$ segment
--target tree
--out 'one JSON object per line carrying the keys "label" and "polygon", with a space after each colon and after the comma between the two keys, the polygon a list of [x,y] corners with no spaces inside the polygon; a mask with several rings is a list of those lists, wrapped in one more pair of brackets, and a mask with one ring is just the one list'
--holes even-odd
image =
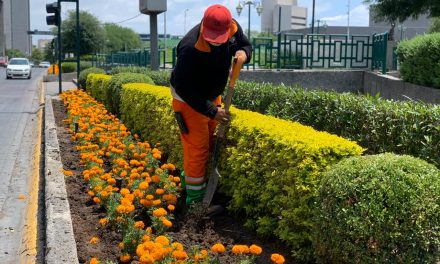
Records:
{"label": "tree", "polygon": [[429,30],[429,33],[433,33],[440,32],[440,17],[435,17],[434,19],[433,17],[432,23]]}
{"label": "tree", "polygon": [[32,54],[30,59],[35,62],[37,63],[38,62],[42,61],[44,58],[44,54],[40,51],[41,50],[35,47],[33,47],[32,50]]}
{"label": "tree", "polygon": [[21,57],[25,57],[24,53],[21,51],[17,49],[8,49],[7,51],[6,49],[6,54],[8,57],[9,58]]}
{"label": "tree", "polygon": [[402,22],[409,18],[416,18],[420,15],[425,14],[432,16],[440,16],[440,1],[426,0],[364,0],[364,3],[369,4],[374,4],[370,6],[370,12],[373,12],[375,21],[385,21],[390,22],[391,26],[389,33],[389,40],[393,40],[394,34],[394,29],[397,21]]}
{"label": "tree", "polygon": [[[81,47],[80,52],[81,55],[88,54],[92,54],[97,52],[102,49],[105,37],[105,32],[101,26],[99,21],[96,17],[89,13],[85,11],[80,11],[80,43]],[[76,49],[76,11],[69,11],[68,18],[62,22],[62,34],[62,49],[63,53],[74,53]]]}
{"label": "tree", "polygon": [[108,23],[104,25],[105,37],[105,52],[110,53],[110,52],[127,51],[134,49],[142,48],[142,43],[140,38],[138,34],[129,28],[123,27],[113,23]]}
{"label": "tree", "polygon": [[428,0],[364,0],[364,3],[371,4],[375,5],[370,6],[375,14],[375,18],[378,21],[402,22],[409,18],[416,18],[420,15],[425,14],[434,17],[440,16],[440,1]]}

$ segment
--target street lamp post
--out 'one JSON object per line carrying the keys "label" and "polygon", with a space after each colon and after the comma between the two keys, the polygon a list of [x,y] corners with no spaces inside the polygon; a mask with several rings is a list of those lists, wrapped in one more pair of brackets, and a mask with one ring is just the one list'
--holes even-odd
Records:
{"label": "street lamp post", "polygon": [[184,14],[184,35],[186,35],[186,23],[187,11],[190,9],[185,9]]}
{"label": "street lamp post", "polygon": [[315,0],[313,0],[312,13],[312,17],[311,30],[312,32],[310,33],[314,34],[314,26],[315,20],[314,22],[315,12]]}
{"label": "street lamp post", "polygon": [[254,1],[239,1],[238,6],[237,4],[236,10],[239,17],[243,9],[243,6],[248,5],[248,36],[249,40],[251,40],[251,36],[250,32],[251,32],[250,28],[251,28],[250,24],[251,18],[251,6],[255,6],[259,17],[262,12],[262,7],[260,2]]}
{"label": "street lamp post", "polygon": [[405,26],[401,24],[398,26],[398,30],[400,31],[400,39],[402,42],[403,38],[403,34],[406,30],[407,29],[406,26]]}
{"label": "street lamp post", "polygon": [[327,27],[327,25],[325,21],[318,19],[317,21],[316,19],[317,25],[317,34],[321,33],[319,31],[321,22],[322,22],[322,26],[325,30]]}

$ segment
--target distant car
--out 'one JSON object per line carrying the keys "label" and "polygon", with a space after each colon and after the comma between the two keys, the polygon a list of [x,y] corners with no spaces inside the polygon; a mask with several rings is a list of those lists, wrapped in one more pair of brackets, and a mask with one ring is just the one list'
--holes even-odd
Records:
{"label": "distant car", "polygon": [[29,61],[31,67],[34,67],[35,66],[33,61]]}
{"label": "distant car", "polygon": [[46,61],[42,61],[41,63],[40,61],[39,67],[45,68],[49,68],[50,66],[50,62]]}
{"label": "distant car", "polygon": [[31,77],[32,73],[30,64],[28,59],[24,58],[14,58],[9,61],[6,71],[6,79],[10,79],[14,77],[21,77],[31,79]]}
{"label": "distant car", "polygon": [[7,67],[8,63],[7,57],[0,57],[0,67]]}

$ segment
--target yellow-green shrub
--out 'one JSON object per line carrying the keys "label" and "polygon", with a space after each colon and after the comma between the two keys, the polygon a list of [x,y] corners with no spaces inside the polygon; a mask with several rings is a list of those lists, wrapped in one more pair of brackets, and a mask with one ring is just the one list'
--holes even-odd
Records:
{"label": "yellow-green shrub", "polygon": [[106,94],[105,90],[107,86],[107,84],[110,80],[112,76],[104,74],[98,74],[90,73],[87,77],[86,87],[86,91],[90,94],[98,101],[102,103],[104,103]]}
{"label": "yellow-green shrub", "polygon": [[123,85],[120,107],[121,118],[126,126],[130,129],[132,133],[138,134],[143,138],[154,144],[159,142],[164,155],[168,155],[168,161],[175,164],[182,170],[182,158],[183,152],[179,137],[179,132],[177,124],[174,118],[173,111],[171,107],[172,98],[167,87],[156,86],[143,83],[132,83]]}
{"label": "yellow-green shrub", "polygon": [[[261,234],[276,235],[291,246],[294,253],[298,258],[308,260],[312,258],[311,242],[313,229],[312,214],[319,184],[322,173],[326,171],[334,164],[345,157],[360,155],[364,150],[355,143],[325,132],[319,132],[310,127],[248,111],[232,108],[231,112],[233,116],[227,138],[227,144],[221,155],[220,168],[222,177],[220,181],[222,191],[232,198],[230,209],[243,210],[248,214],[247,224],[255,229]],[[151,142],[161,142],[161,146],[164,151],[169,151],[171,162],[181,164],[181,146],[178,135],[178,129],[172,113],[170,92],[168,88],[144,84],[125,84],[121,96],[121,112],[123,121],[132,132],[140,134]]]}

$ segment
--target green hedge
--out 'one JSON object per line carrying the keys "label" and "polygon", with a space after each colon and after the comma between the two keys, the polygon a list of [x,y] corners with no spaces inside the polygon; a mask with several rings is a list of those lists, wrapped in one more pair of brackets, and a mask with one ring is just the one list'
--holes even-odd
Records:
{"label": "green hedge", "polygon": [[133,83],[141,83],[154,84],[151,78],[144,74],[136,73],[119,73],[112,76],[110,80],[107,85],[106,94],[105,104],[107,109],[112,113],[119,116],[120,100],[120,95],[122,88],[122,84]]}
{"label": "green hedge", "polygon": [[397,53],[400,64],[400,73],[405,81],[412,83],[430,87],[440,88],[440,33],[435,33],[433,34],[421,35],[409,40],[401,42],[398,46]]}
{"label": "green hedge", "polygon": [[440,255],[440,171],[435,167],[422,160],[408,156],[400,156],[387,153],[373,156],[355,157],[344,160],[331,168],[328,172],[324,173],[318,193],[316,221],[316,243],[315,248],[322,263],[438,263]]}
{"label": "green hedge", "polygon": [[[221,171],[221,190],[232,198],[230,210],[244,210],[248,216],[247,225],[255,229],[258,233],[266,235],[275,235],[287,243],[299,259],[308,260],[313,258],[311,245],[312,231],[312,214],[316,192],[323,171],[329,170],[330,166],[345,157],[361,154],[364,150],[354,143],[339,137],[307,127],[295,122],[290,122],[248,111],[232,108],[231,112],[233,116],[227,137],[228,143],[222,154],[219,167]],[[153,143],[160,142],[163,152],[169,154],[169,162],[175,163],[181,168],[182,149],[179,138],[177,125],[174,119],[171,104],[172,99],[168,88],[144,84],[125,84],[121,94],[121,118],[130,131]]]}
{"label": "green hedge", "polygon": [[150,77],[153,81],[155,85],[161,86],[165,86],[169,87],[170,85],[170,81],[169,83],[171,72],[169,71],[153,71],[148,68],[144,67],[132,66],[117,66],[119,67],[115,67],[111,70],[113,75],[120,73],[139,73],[144,74]]}
{"label": "green hedge", "polygon": [[104,70],[99,68],[92,67],[81,71],[80,73],[78,82],[79,82],[81,88],[87,90],[87,77],[90,73],[105,74],[105,72]]}
{"label": "green hedge", "polygon": [[357,142],[371,154],[387,152],[410,155],[421,158],[440,167],[440,109],[438,105],[433,105],[416,102],[395,102],[381,99],[377,97],[361,96],[348,93],[342,93],[308,90],[297,87],[275,86],[271,84],[265,84],[239,81],[234,92],[233,104],[242,109],[246,109],[309,125],[318,130],[326,131]]}
{"label": "green hedge", "polygon": [[[61,66],[62,70],[63,73],[67,73],[76,72],[77,67],[77,63],[75,62],[62,62]],[[92,66],[93,65],[89,62],[80,61],[80,71],[82,71],[88,68],[91,68]]]}
{"label": "green hedge", "polygon": [[87,77],[86,87],[86,91],[90,94],[98,101],[104,104],[105,104],[107,86],[111,78],[111,75],[90,73]]}

